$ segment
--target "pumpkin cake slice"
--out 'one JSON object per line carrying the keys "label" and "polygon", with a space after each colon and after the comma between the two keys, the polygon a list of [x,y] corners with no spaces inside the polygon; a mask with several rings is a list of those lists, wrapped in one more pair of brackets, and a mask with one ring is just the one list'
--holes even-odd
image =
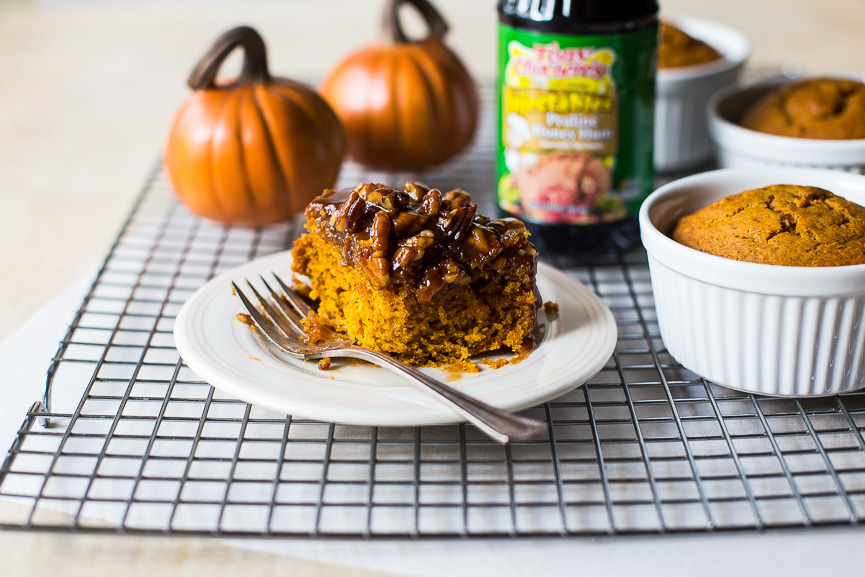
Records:
{"label": "pumpkin cake slice", "polygon": [[444,194],[417,182],[408,182],[403,191],[372,182],[343,190],[328,190],[310,203],[305,211],[307,232],[294,243],[292,271],[309,279],[312,299],[317,300],[316,320],[349,335],[358,345],[382,351],[413,365],[449,364],[471,369],[475,366],[467,360],[474,355],[507,347],[517,352],[530,341],[539,303],[535,285],[538,252],[528,240],[529,233],[521,222],[512,218],[493,220],[479,214],[468,193],[457,189]]}

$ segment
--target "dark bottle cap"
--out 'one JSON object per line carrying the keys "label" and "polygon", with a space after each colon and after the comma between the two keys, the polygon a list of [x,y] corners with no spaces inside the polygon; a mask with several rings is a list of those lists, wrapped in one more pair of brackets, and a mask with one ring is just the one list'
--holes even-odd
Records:
{"label": "dark bottle cap", "polygon": [[623,32],[654,24],[657,18],[658,4],[656,0],[499,0],[498,9],[501,21],[512,26],[529,28],[539,32],[581,34]]}

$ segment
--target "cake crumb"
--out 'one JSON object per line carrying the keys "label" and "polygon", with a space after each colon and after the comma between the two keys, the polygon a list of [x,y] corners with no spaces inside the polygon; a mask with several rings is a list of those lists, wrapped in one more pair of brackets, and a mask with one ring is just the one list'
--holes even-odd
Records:
{"label": "cake crumb", "polygon": [[242,313],[237,313],[236,318],[236,320],[242,323],[249,325],[253,325],[253,321],[249,314],[240,312]]}
{"label": "cake crumb", "polygon": [[261,362],[261,359],[253,356],[249,356],[249,359]]}
{"label": "cake crumb", "polygon": [[461,380],[465,373],[477,373],[481,371],[478,365],[471,361],[467,360],[456,360],[458,361],[449,362],[445,364],[438,364],[431,362],[427,362],[424,366],[436,367],[444,371],[447,375],[446,382],[453,382]]}
{"label": "cake crumb", "polygon": [[319,370],[325,371],[331,368],[331,360],[328,356],[323,358],[318,361],[318,366]]}
{"label": "cake crumb", "polygon": [[558,314],[559,310],[559,305],[555,302],[550,301],[546,301],[543,305],[544,312],[548,315],[554,314]]}
{"label": "cake crumb", "polygon": [[310,311],[303,322],[305,333],[304,341],[307,343],[314,343],[323,340],[323,324],[321,319],[315,311]]}
{"label": "cake crumb", "polygon": [[511,361],[505,358],[497,358],[493,359],[486,359],[482,361],[486,365],[493,369],[497,369],[507,365],[511,363]]}
{"label": "cake crumb", "polygon": [[460,371],[468,373],[478,373],[480,369],[476,364],[468,360],[464,360],[455,362],[448,367],[453,368]]}

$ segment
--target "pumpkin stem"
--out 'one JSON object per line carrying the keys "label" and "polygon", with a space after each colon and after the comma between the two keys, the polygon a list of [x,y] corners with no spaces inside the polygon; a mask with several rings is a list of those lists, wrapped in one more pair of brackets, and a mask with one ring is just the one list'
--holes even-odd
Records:
{"label": "pumpkin stem", "polygon": [[202,90],[215,88],[216,76],[223,62],[235,48],[242,47],[244,52],[243,62],[239,78],[232,83],[233,86],[269,82],[271,77],[267,67],[266,47],[262,38],[253,28],[246,26],[240,26],[227,31],[217,38],[213,44],[194,67],[187,81],[188,85],[194,90]]}
{"label": "pumpkin stem", "polygon": [[384,11],[383,28],[385,34],[391,37],[395,43],[402,43],[413,42],[404,32],[399,16],[400,6],[405,3],[410,4],[416,8],[426,22],[429,29],[429,34],[426,39],[432,38],[441,39],[448,30],[448,25],[438,11],[426,0],[387,0]]}

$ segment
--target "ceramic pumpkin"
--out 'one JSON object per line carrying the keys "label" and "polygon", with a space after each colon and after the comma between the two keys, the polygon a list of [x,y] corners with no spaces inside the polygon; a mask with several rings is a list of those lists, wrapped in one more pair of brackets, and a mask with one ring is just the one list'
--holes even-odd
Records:
{"label": "ceramic pumpkin", "polygon": [[[425,0],[389,0],[385,7],[384,32],[392,42],[368,47],[348,57],[337,65],[323,82],[320,91],[341,119],[349,138],[349,156],[370,168],[386,170],[420,170],[446,161],[464,149],[472,140],[478,120],[479,103],[474,82],[458,58],[442,41],[448,26],[439,13]],[[415,6],[429,26],[429,37],[416,41],[409,40],[404,33],[398,14],[399,7],[405,3]]]}
{"label": "ceramic pumpkin", "polygon": [[[268,71],[265,44],[257,32],[250,27],[237,27],[220,36],[195,67],[187,82],[195,92],[183,105],[175,117],[166,148],[165,167],[179,199],[197,214],[226,224],[254,226],[288,220],[324,189],[333,185],[346,149],[345,134],[334,112],[312,88],[291,80],[272,77]],[[239,78],[224,84],[216,84],[217,72],[227,56],[237,47],[243,48],[243,63]]]}

